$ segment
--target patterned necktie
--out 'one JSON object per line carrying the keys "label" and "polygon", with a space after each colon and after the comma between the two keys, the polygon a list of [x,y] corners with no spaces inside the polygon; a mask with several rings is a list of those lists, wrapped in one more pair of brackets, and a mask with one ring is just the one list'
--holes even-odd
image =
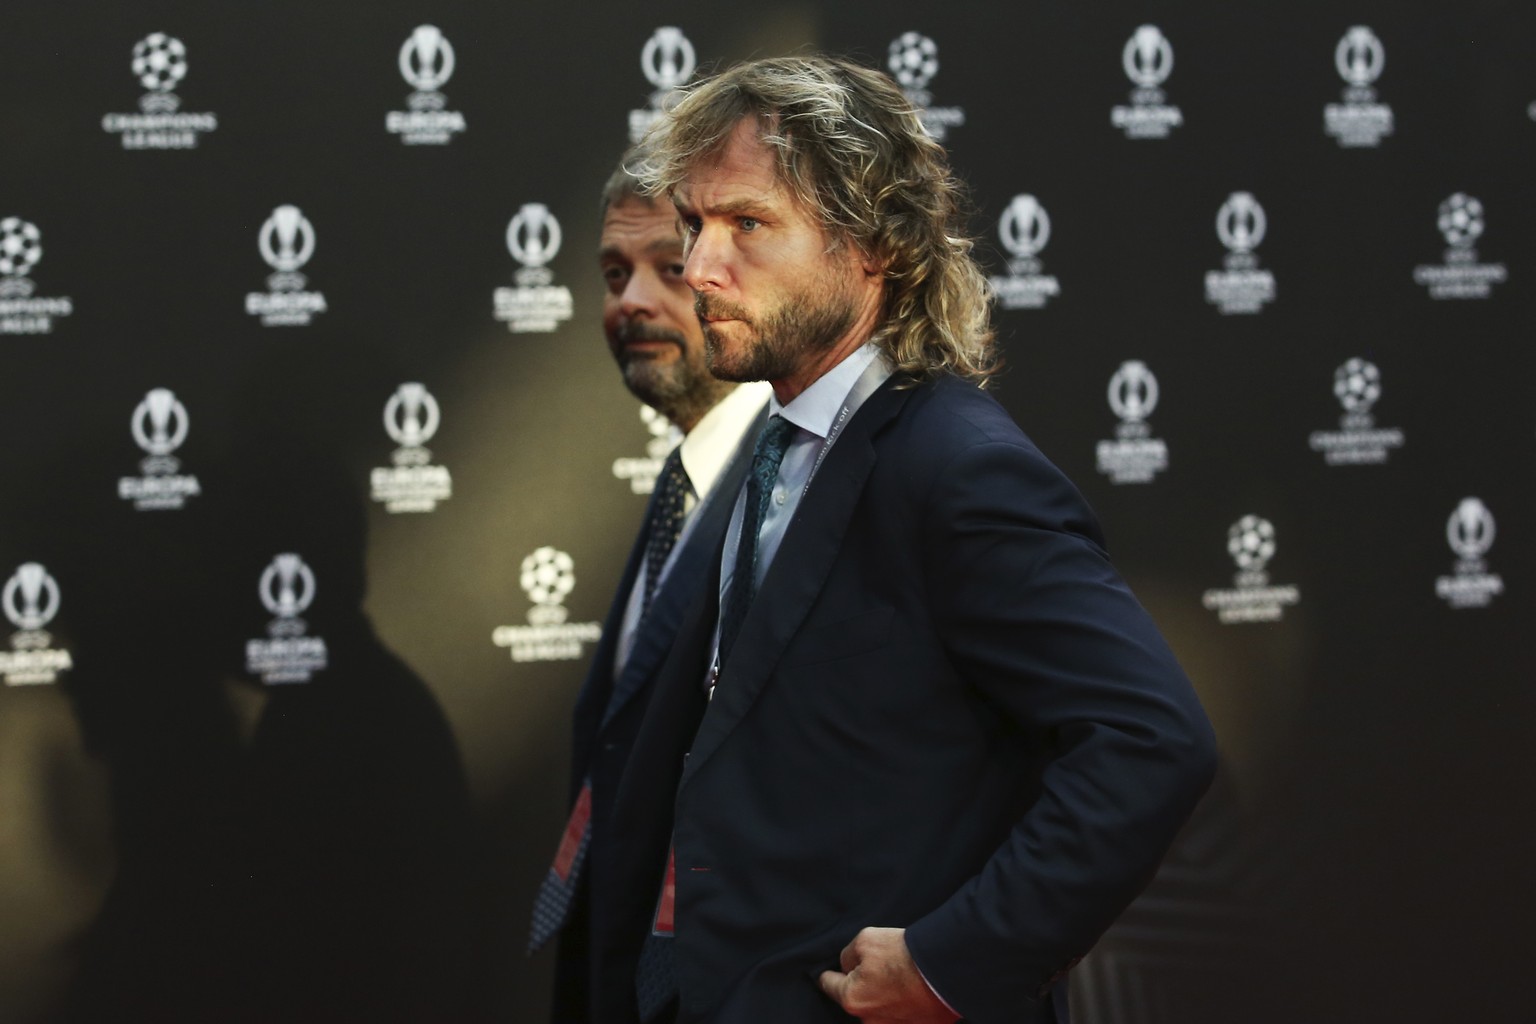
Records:
{"label": "patterned necktie", "polygon": [[689,492],[689,478],[682,464],[679,445],[668,456],[657,478],[656,497],[652,506],[645,556],[646,576],[640,617],[643,621],[658,588],[667,560],[681,533],[685,519],[686,498]]}
{"label": "patterned necktie", "polygon": [[[554,860],[541,885],[535,901],[528,949],[531,954],[547,943],[566,923],[590,843],[592,790],[590,776],[584,784],[569,818]],[[640,618],[643,622],[658,588],[666,562],[680,535],[684,521],[689,479],[682,465],[679,446],[669,454],[657,478],[657,485],[646,530],[645,579]]]}
{"label": "patterned necktie", "polygon": [[795,427],[788,420],[776,415],[769,419],[757,441],[746,485],[745,511],[737,548],[732,580],[721,615],[719,661],[723,665],[735,640],[755,592],[757,543],[774,482]]}

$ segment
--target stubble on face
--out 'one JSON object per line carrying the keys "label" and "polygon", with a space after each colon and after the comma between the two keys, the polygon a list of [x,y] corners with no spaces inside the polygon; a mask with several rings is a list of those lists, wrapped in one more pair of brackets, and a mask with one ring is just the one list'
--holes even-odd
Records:
{"label": "stubble on face", "polygon": [[[695,308],[704,332],[707,369],[716,378],[737,382],[787,379],[797,373],[817,357],[832,349],[847,332],[855,320],[855,300],[835,274],[819,278],[801,297],[782,300],[756,316],[745,307],[703,292],[696,295]],[[747,338],[733,346],[724,335],[728,332],[747,333]],[[728,323],[717,325],[709,320],[724,320]]]}
{"label": "stubble on face", "polygon": [[[734,384],[711,376],[703,346],[689,344],[681,331],[633,319],[624,319],[618,324],[613,337],[615,358],[619,365],[627,388],[638,398],[676,424],[690,428],[734,388]],[[665,353],[632,346],[640,342],[661,342],[675,345],[677,352],[675,358],[665,358]]]}

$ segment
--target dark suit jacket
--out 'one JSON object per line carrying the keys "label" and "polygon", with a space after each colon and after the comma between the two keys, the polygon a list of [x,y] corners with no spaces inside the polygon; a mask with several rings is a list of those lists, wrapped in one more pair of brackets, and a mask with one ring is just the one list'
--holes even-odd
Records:
{"label": "dark suit jacket", "polygon": [[627,874],[609,883],[627,900],[594,950],[599,985],[622,985],[648,921],[675,824],[677,947],[682,1022],[837,1022],[849,1019],[818,990],[817,976],[864,925],[907,927],[908,946],[928,980],[974,1024],[1065,1019],[1063,976],[1143,886],[1213,775],[1215,741],[1193,691],[1155,627],[1106,559],[1098,527],[1081,496],[988,395],[954,377],[903,389],[889,382],[860,409],[829,453],[791,523],[707,707],[700,687],[715,613],[716,589],[690,614],[660,679],[613,809],[617,860]]}
{"label": "dark suit jacket", "polygon": [[[560,1024],[581,1024],[621,1011],[633,1016],[633,983],[607,1000],[593,997],[586,941],[591,929],[605,927],[611,901],[605,898],[601,879],[608,877],[610,810],[619,779],[650,696],[653,680],[668,654],[684,612],[718,568],[718,553],[734,504],[748,468],[755,439],[766,413],[756,417],[713,487],[694,512],[691,527],[636,634],[635,644],[621,673],[615,679],[614,662],[626,605],[643,561],[647,538],[644,525],[636,539],[575,707],[570,800],[573,804],[587,776],[592,780],[592,837],[569,919],[562,932],[557,963],[553,1019]],[[650,521],[650,504],[642,524]]]}

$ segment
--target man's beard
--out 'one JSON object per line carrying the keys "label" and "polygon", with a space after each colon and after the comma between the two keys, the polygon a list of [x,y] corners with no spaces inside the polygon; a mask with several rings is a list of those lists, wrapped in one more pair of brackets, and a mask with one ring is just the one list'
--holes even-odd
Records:
{"label": "man's beard", "polygon": [[[803,369],[810,359],[833,348],[849,329],[854,319],[854,302],[835,287],[793,303],[782,304],[753,320],[744,307],[699,292],[694,305],[704,330],[706,359],[709,372],[719,379],[739,382],[785,380]],[[724,338],[704,316],[733,320],[750,334],[735,353],[728,353]]]}
{"label": "man's beard", "polygon": [[[617,355],[626,385],[631,393],[675,423],[692,425],[730,391],[733,385],[717,380],[691,359],[685,339],[679,331],[627,320],[618,327],[617,336],[620,345]],[[677,345],[678,357],[672,360],[659,359],[627,349],[624,345],[634,341],[668,342]]]}

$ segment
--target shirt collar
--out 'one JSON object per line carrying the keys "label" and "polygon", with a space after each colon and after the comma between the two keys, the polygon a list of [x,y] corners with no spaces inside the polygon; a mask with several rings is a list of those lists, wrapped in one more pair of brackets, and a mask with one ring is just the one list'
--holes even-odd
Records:
{"label": "shirt collar", "polygon": [[739,385],[708,411],[684,438],[680,446],[680,458],[695,494],[701,500],[709,493],[725,466],[737,449],[744,434],[772,392],[767,382],[752,382]]}
{"label": "shirt collar", "polygon": [[844,401],[865,370],[881,353],[875,342],[866,342],[819,378],[786,405],[780,405],[775,395],[769,399],[769,415],[781,415],[797,427],[823,438],[827,437]]}

